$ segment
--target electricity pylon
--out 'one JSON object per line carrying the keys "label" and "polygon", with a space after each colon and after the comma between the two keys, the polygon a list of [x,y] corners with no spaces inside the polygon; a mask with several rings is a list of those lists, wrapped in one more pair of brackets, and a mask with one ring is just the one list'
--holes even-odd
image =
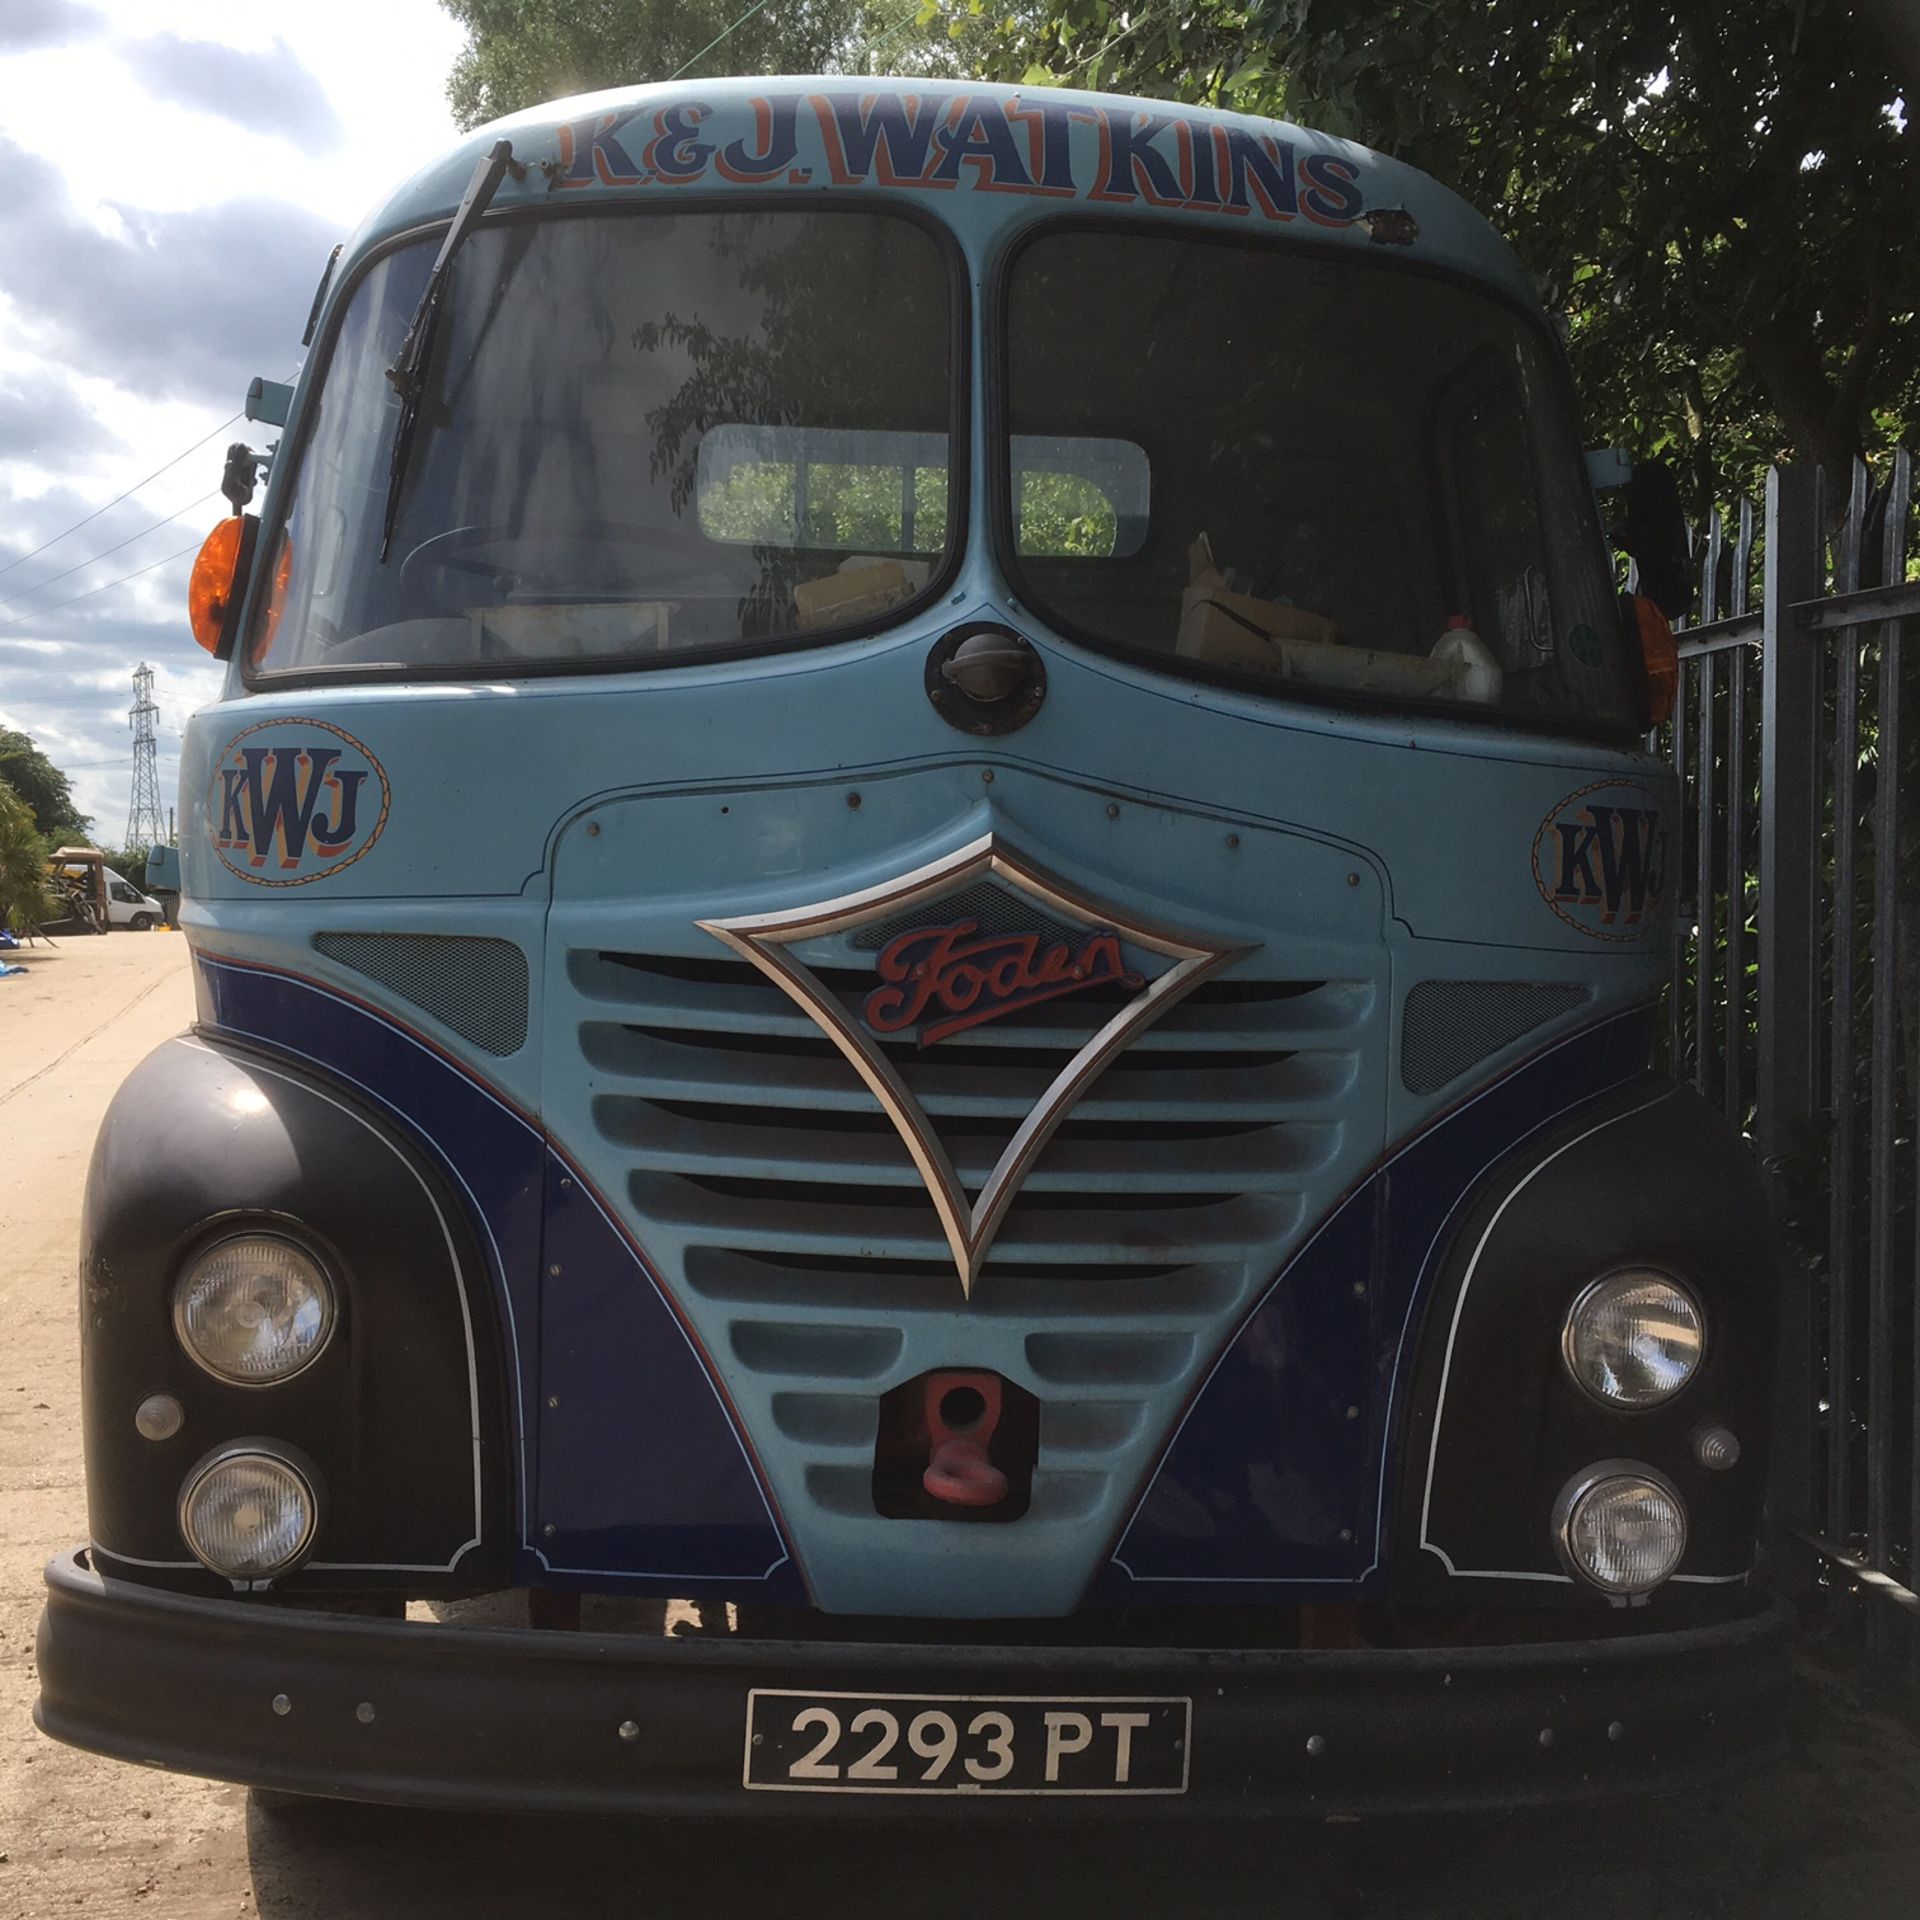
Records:
{"label": "electricity pylon", "polygon": [[130,810],[123,845],[130,847],[165,844],[157,770],[157,706],[153,699],[154,671],[143,661],[132,675],[136,700],[130,711],[130,723],[134,736],[134,757]]}

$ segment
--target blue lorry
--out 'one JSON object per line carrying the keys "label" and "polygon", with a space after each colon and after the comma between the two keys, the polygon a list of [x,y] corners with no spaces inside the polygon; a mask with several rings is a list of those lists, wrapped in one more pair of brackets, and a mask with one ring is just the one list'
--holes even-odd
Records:
{"label": "blue lorry", "polygon": [[475,133],[400,189],[328,264],[298,385],[255,408],[285,423],[262,506],[221,522],[194,572],[192,621],[228,678],[186,734],[178,845],[199,1018],[133,1072],[103,1125],[86,1199],[81,1283],[90,1540],[48,1570],[39,1724],[98,1751],[299,1793],[461,1806],[989,1818],[988,1810],[1368,1814],[1659,1786],[1772,1741],[1787,1613],[1758,1576],[1778,1275],[1764,1189],[1746,1146],[1652,1062],[1680,879],[1674,780],[1645,742],[1672,690],[1676,539],[1654,489],[1631,531],[1641,592],[1619,595],[1556,334],[1508,247],[1455,195],[1400,163],[1300,128],[1218,111],[1047,89],[804,78],[649,86],[536,108]]}

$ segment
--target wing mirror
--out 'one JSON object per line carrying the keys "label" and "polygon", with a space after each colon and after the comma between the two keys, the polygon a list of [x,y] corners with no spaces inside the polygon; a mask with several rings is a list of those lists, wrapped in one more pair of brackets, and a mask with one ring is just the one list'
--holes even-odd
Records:
{"label": "wing mirror", "polygon": [[1692,562],[1688,527],[1674,471],[1661,461],[1635,464],[1624,486],[1624,514],[1614,533],[1618,545],[1633,558],[1637,569],[1637,593],[1651,600],[1669,619],[1686,615],[1692,605]]}

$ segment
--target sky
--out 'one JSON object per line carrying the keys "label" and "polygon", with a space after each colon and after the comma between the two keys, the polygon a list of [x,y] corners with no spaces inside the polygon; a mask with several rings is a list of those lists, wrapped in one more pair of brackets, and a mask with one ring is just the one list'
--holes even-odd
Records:
{"label": "sky", "polygon": [[[0,724],[24,730],[68,774],[100,844],[120,846],[130,801],[132,670],[143,660],[155,670],[162,805],[173,804],[185,717],[216,694],[221,673],[189,636],[185,588],[194,548],[227,509],[216,493],[229,440],[270,445],[275,430],[235,419],[253,375],[286,380],[301,362],[300,335],[326,256],[389,191],[456,136],[443,93],[461,33],[430,0],[0,0]],[[206,437],[206,444],[55,545],[23,558]]]}

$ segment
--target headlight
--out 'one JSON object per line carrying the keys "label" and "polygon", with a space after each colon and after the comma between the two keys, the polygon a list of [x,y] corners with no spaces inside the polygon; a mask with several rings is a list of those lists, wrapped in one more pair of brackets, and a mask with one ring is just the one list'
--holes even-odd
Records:
{"label": "headlight", "polygon": [[1563,1329],[1562,1348],[1565,1364],[1574,1381],[1593,1398],[1618,1409],[1637,1410],[1657,1405],[1682,1390],[1697,1369],[1703,1348],[1704,1332],[1701,1313],[1691,1294],[1674,1280],[1651,1270],[1630,1270],[1609,1275],[1588,1287],[1573,1304]]}
{"label": "headlight", "polygon": [[318,1260],[294,1242],[272,1233],[246,1233],[218,1241],[196,1256],[176,1284],[173,1310],[176,1333],[191,1356],[216,1377],[240,1385],[267,1385],[288,1379],[309,1365],[325,1347],[337,1318],[334,1290]]}
{"label": "headlight", "polygon": [[1651,1592],[1673,1573],[1684,1554],[1687,1531],[1685,1509],[1676,1491],[1648,1469],[1629,1462],[1606,1462],[1589,1469],[1564,1488],[1554,1514],[1555,1545],[1573,1575],[1610,1596],[1631,1597]]}
{"label": "headlight", "polygon": [[182,1535],[195,1556],[217,1575],[236,1580],[262,1579],[288,1570],[306,1554],[317,1524],[317,1498],[307,1477],[287,1459],[269,1452],[233,1449],[203,1462],[189,1477],[181,1492],[179,1514]]}

